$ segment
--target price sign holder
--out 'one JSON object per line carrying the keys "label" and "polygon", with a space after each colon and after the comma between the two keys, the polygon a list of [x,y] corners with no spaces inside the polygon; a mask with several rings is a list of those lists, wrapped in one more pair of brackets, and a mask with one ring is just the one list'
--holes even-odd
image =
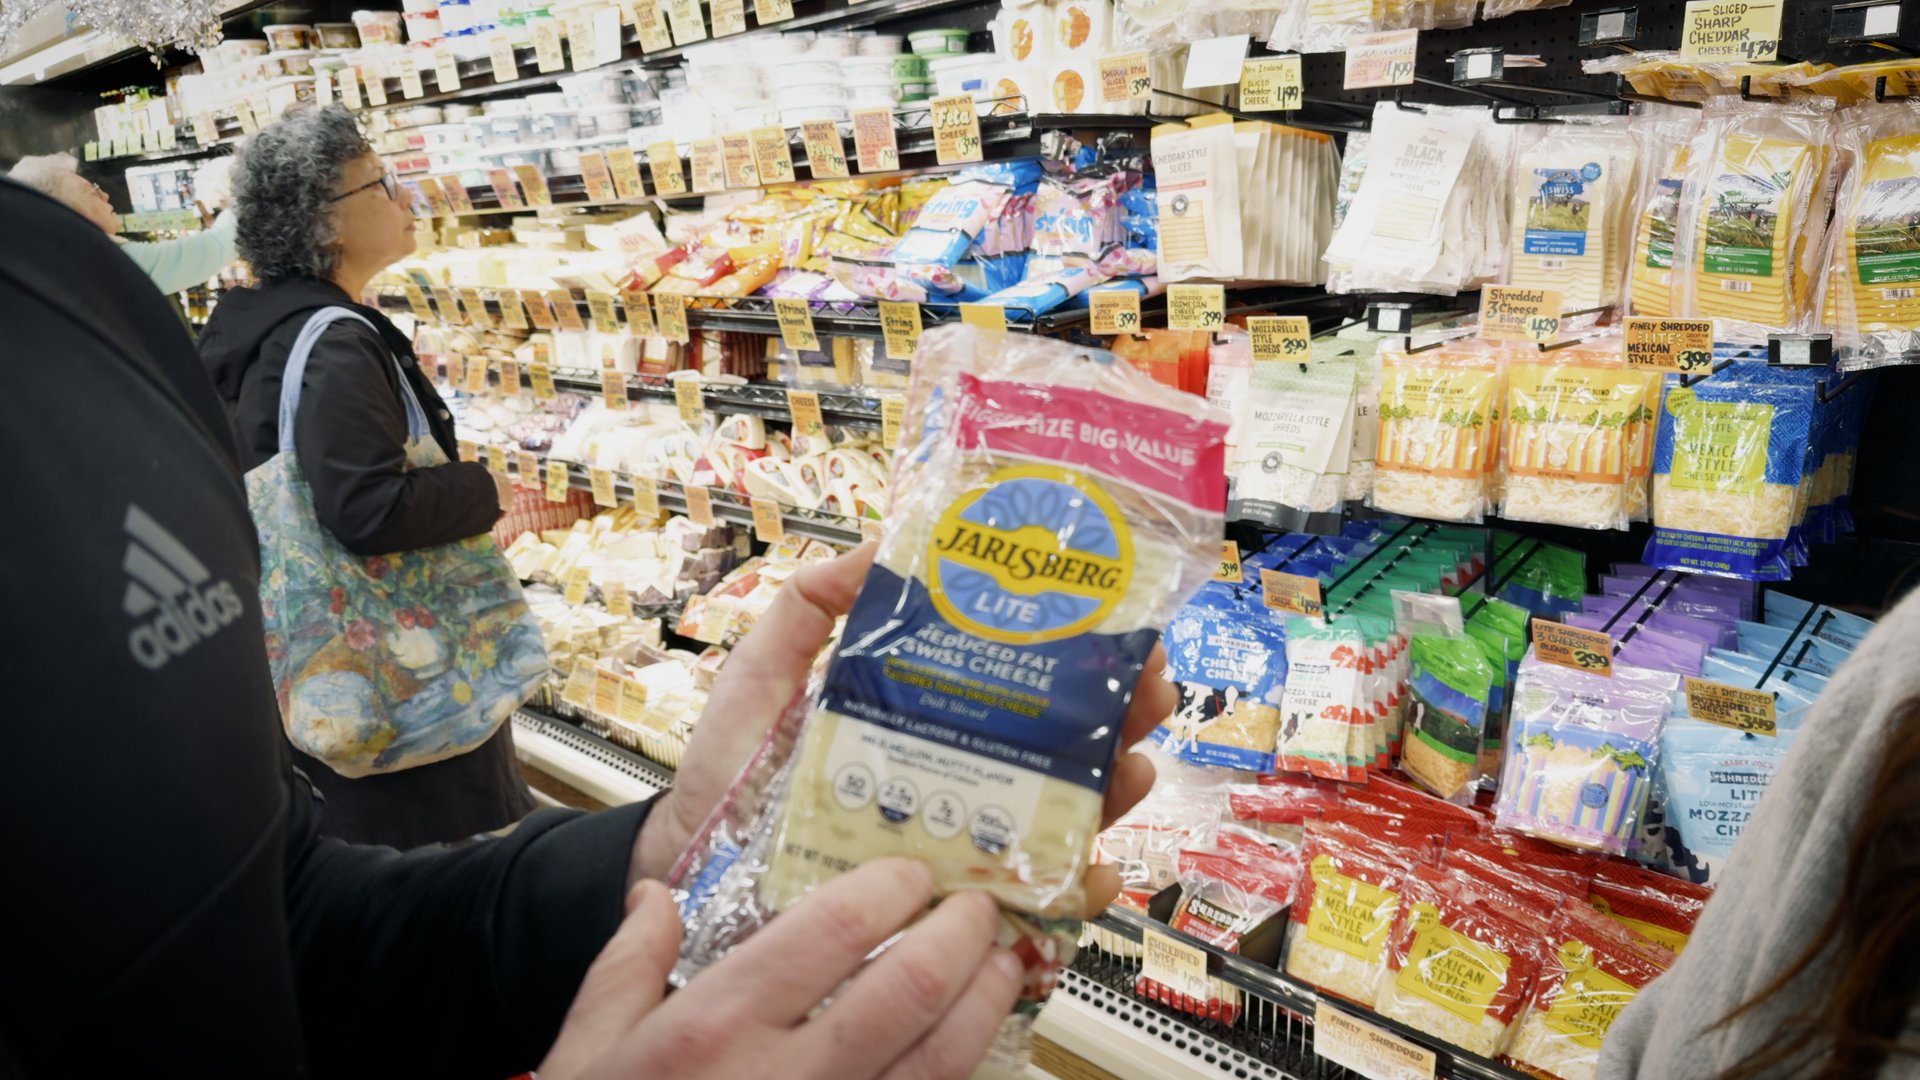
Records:
{"label": "price sign holder", "polygon": [[942,165],[970,163],[982,160],[982,140],[974,101],[970,92],[933,98],[929,107],[935,142],[936,161]]}
{"label": "price sign holder", "polygon": [[1758,62],[1775,60],[1779,54],[1781,18],[1785,0],[1688,0],[1683,13],[1680,58],[1684,61],[1707,62]]}
{"label": "price sign holder", "polygon": [[1304,363],[1310,358],[1311,334],[1309,320],[1304,316],[1257,316],[1246,319],[1251,342],[1252,359],[1256,361],[1290,361]]}
{"label": "price sign holder", "polygon": [[1302,107],[1304,90],[1301,58],[1297,53],[1278,56],[1249,59],[1243,66],[1240,81],[1240,109],[1245,112],[1296,110]]}
{"label": "price sign holder", "polygon": [[670,293],[654,293],[655,323],[659,334],[670,341],[685,344],[691,339],[687,319],[686,296]]}
{"label": "price sign holder", "polygon": [[901,168],[892,113],[890,109],[876,108],[872,109],[854,110],[851,114],[859,168],[862,173],[894,171]]}
{"label": "price sign holder", "polygon": [[788,392],[789,411],[793,421],[794,432],[799,435],[812,436],[824,434],[824,426],[818,394],[812,391],[793,390]]}
{"label": "price sign holder", "polygon": [[700,485],[683,484],[682,489],[687,508],[687,516],[694,524],[704,528],[712,528],[715,522],[710,489]]}
{"label": "price sign holder", "polygon": [[799,351],[816,351],[820,349],[820,341],[814,326],[811,305],[807,300],[798,298],[776,298],[773,302],[782,340],[786,347]]}
{"label": "price sign holder", "polygon": [[1628,368],[1685,374],[1700,373],[1712,367],[1713,333],[1711,320],[1636,317],[1624,319],[1624,357]]}
{"label": "price sign holder", "polygon": [[1344,89],[1413,85],[1418,47],[1418,28],[1400,30],[1352,34],[1347,42],[1343,85]]}
{"label": "price sign holder", "polygon": [[1289,574],[1263,568],[1260,573],[1263,604],[1270,610],[1319,618],[1324,613],[1320,584],[1317,577]]}
{"label": "price sign holder", "polygon": [[1101,89],[1101,101],[1106,104],[1117,104],[1150,98],[1152,94],[1152,80],[1148,52],[1138,51],[1102,57],[1098,64]]}
{"label": "price sign holder", "polygon": [[1090,332],[1096,335],[1110,335],[1138,332],[1142,326],[1138,292],[1129,288],[1097,289],[1089,293],[1090,313]]}
{"label": "price sign holder", "polygon": [[750,133],[754,163],[762,184],[788,183],[796,178],[786,129],[777,125],[753,129]]}
{"label": "price sign holder", "polygon": [[598,468],[589,468],[589,477],[593,500],[596,505],[609,508],[617,507],[617,502],[613,474],[610,470]]}
{"label": "price sign holder", "polygon": [[1832,10],[1828,37],[1829,43],[1840,44],[1899,38],[1901,29],[1903,4],[1898,0],[1868,0],[1864,2],[1835,5]]}
{"label": "price sign holder", "polygon": [[784,537],[784,525],[779,502],[769,498],[759,497],[752,499],[750,504],[755,538],[770,544],[779,544]]}
{"label": "price sign holder", "polygon": [[684,377],[673,380],[675,400],[679,417],[683,422],[697,430],[703,426],[705,409],[700,380],[694,377]]}
{"label": "price sign holder", "polygon": [[917,344],[922,332],[922,320],[919,305],[913,302],[881,300],[879,304],[879,313],[884,337],[886,358],[896,360],[911,360],[917,348]]}
{"label": "price sign holder", "polygon": [[807,121],[802,126],[803,139],[812,177],[817,180],[849,177],[848,165],[844,152],[844,145],[836,123],[832,121]]}
{"label": "price sign holder", "polygon": [[557,460],[551,460],[546,463],[545,499],[552,502],[564,502],[569,496],[569,480],[568,469],[565,463]]}
{"label": "price sign holder", "polygon": [[1832,366],[1832,334],[1770,334],[1768,340],[1768,363],[1777,366]]}
{"label": "price sign holder", "polygon": [[640,198],[645,194],[633,152],[629,147],[616,147],[606,152],[606,159],[617,195],[622,199]]}
{"label": "price sign holder", "polygon": [[1483,288],[1481,294],[1478,335],[1482,340],[1542,343],[1552,341],[1559,333],[1562,296],[1557,290],[1490,285]]}
{"label": "price sign holder", "polygon": [[652,311],[646,294],[638,291],[624,291],[621,296],[621,302],[624,313],[628,334],[635,336],[651,336],[655,331]]}
{"label": "price sign holder", "polygon": [[637,513],[648,518],[654,518],[659,515],[658,486],[654,478],[635,475],[629,477],[629,482],[634,494],[634,505]]}
{"label": "price sign holder", "polygon": [[1411,330],[1411,305],[1404,303],[1370,303],[1366,310],[1366,321],[1369,330],[1381,333],[1406,333]]}
{"label": "price sign holder", "polygon": [[610,294],[590,291],[586,297],[594,330],[604,334],[617,334],[620,328],[616,312],[616,302]]}
{"label": "price sign holder", "polygon": [[555,289],[546,294],[547,305],[552,309],[556,323],[562,330],[580,331],[587,328],[581,317],[576,303],[570,291],[565,289]]}
{"label": "price sign holder", "polygon": [[1638,6],[1608,8],[1581,14],[1577,42],[1582,47],[1632,43],[1638,38]]}
{"label": "price sign holder", "polygon": [[1173,285],[1168,288],[1168,328],[1173,330],[1218,332],[1224,325],[1224,288],[1220,285]]}
{"label": "price sign holder", "polygon": [[1493,47],[1463,50],[1451,56],[1452,80],[1456,85],[1465,85],[1482,82],[1497,81],[1504,78],[1504,48]]}
{"label": "price sign holder", "polygon": [[1531,623],[1534,649],[1539,660],[1576,670],[1607,677],[1612,675],[1613,640],[1608,634],[1565,625],[1536,617]]}

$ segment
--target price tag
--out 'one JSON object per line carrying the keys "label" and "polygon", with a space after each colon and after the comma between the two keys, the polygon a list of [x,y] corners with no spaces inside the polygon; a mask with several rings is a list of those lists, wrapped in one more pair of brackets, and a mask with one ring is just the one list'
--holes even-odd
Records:
{"label": "price tag", "polygon": [[959,305],[961,321],[965,324],[975,326],[989,333],[1002,334],[1006,332],[1005,309],[1002,305],[970,303],[963,303]]}
{"label": "price tag", "polygon": [[1404,85],[1413,84],[1418,44],[1418,28],[1370,33],[1356,32],[1349,35],[1346,44],[1343,87],[1347,89]]}
{"label": "price tag", "polygon": [[497,445],[491,445],[485,449],[490,471],[505,477],[509,475],[508,459],[504,448]]}
{"label": "price tag", "polygon": [[[256,133],[259,126],[250,104],[245,98],[235,100],[234,111],[242,133],[247,136]],[[350,69],[344,69],[340,74],[350,77],[351,73]],[[348,107],[357,109],[359,105],[355,104]],[[116,153],[110,156],[119,156]]]}
{"label": "price tag", "polygon": [[358,111],[365,107],[358,70],[352,67],[344,67],[333,73],[342,105],[352,111]]}
{"label": "price tag", "polygon": [[562,699],[568,704],[584,710],[591,710],[595,669],[585,661],[578,661],[573,666],[563,687]]}
{"label": "price tag", "polygon": [[673,380],[675,401],[680,419],[689,426],[698,429],[704,425],[704,400],[699,379],[694,377],[683,377]]}
{"label": "price tag", "polygon": [[[623,581],[609,581],[602,587],[602,595],[609,614],[622,618],[631,617],[633,613],[632,595]],[[620,707],[622,721],[628,723],[629,701],[636,699],[639,705],[644,705],[644,689],[632,682],[624,682]],[[608,491],[612,491],[612,482],[609,476]]]}
{"label": "price tag", "polygon": [[218,140],[219,136],[217,125],[211,113],[200,113],[193,119],[193,134],[196,141],[203,147],[207,146]]}
{"label": "price tag", "polygon": [[1147,929],[1142,933],[1143,960],[1142,977],[1169,988],[1181,995],[1204,1002],[1209,997],[1206,953],[1196,946],[1157,930]]}
{"label": "price tag", "polygon": [[[586,71],[598,65],[595,20],[593,15],[573,14],[566,19],[567,49],[570,55],[571,69],[576,72]],[[617,20],[613,25],[618,26]]]}
{"label": "price tag", "polygon": [[556,326],[553,310],[547,299],[542,293],[532,290],[523,290],[520,294],[527,315],[534,328],[540,330],[551,330]]}
{"label": "price tag", "polygon": [[[687,193],[688,187],[682,168],[682,163],[674,144],[670,140],[649,145],[646,149],[648,168],[656,195],[667,196]],[[626,155],[626,168],[634,169],[631,150],[621,149],[612,153]],[[632,184],[638,194],[639,179],[636,168],[632,175]],[[619,181],[619,162],[615,161],[615,179]]]}
{"label": "price tag", "polygon": [[695,139],[688,145],[692,176],[692,191],[696,193],[718,192],[726,188],[727,175],[720,138]]}
{"label": "price tag", "polygon": [[634,504],[636,512],[646,518],[657,518],[660,513],[657,482],[654,478],[633,475],[628,478],[634,494]]}
{"label": "price tag", "polygon": [[1263,603],[1270,610],[1315,617],[1323,613],[1320,585],[1317,577],[1288,574],[1262,568],[1260,575]]}
{"label": "price tag", "polygon": [[1236,543],[1231,540],[1222,540],[1219,563],[1215,574],[1211,580],[1231,584],[1238,584],[1244,579],[1240,553]]}
{"label": "price tag", "polygon": [[619,332],[619,323],[616,313],[616,302],[610,294],[595,292],[587,292],[587,302],[595,331],[607,334],[615,334]]}
{"label": "price tag", "polygon": [[496,84],[512,82],[520,78],[512,44],[506,32],[502,31],[492,35],[489,42],[489,54],[493,79]]}
{"label": "price tag", "polygon": [[780,504],[771,498],[752,498],[751,506],[754,534],[757,539],[770,544],[779,544],[784,537],[784,529]]}
{"label": "price tag", "polygon": [[561,25],[558,19],[548,18],[533,21],[533,37],[537,68],[540,73],[545,74],[563,71],[566,67],[565,58],[561,44]]}
{"label": "price tag", "polygon": [[435,46],[433,53],[437,89],[443,94],[459,90],[461,86],[457,60],[450,48],[443,44]]}
{"label": "price tag", "polygon": [[1774,695],[1769,692],[1737,687],[1689,676],[1684,679],[1688,713],[1691,718],[1748,733],[1773,737],[1778,736]]}
{"label": "price tag", "polygon": [[389,102],[385,87],[385,75],[384,66],[376,66],[368,65],[361,70],[361,77],[365,84],[365,92],[366,104],[372,107],[383,107]]}
{"label": "price tag", "polygon": [[1197,331],[1218,331],[1224,324],[1224,288],[1219,285],[1173,285],[1168,288],[1168,328],[1174,330]]}
{"label": "price tag", "polygon": [[1303,104],[1302,58],[1295,53],[1281,56],[1250,59],[1243,65],[1240,82],[1240,108],[1244,112],[1298,110]]}
{"label": "price tag", "polygon": [[541,484],[538,458],[530,451],[517,451],[516,456],[516,468],[519,484],[530,489],[538,490]]}
{"label": "price tag", "polygon": [[879,313],[884,337],[886,359],[909,360],[913,358],[922,332],[922,318],[918,304],[911,302],[881,300],[879,304]]}
{"label": "price tag", "polygon": [[1779,53],[1782,4],[1779,0],[1752,0],[1748,2],[1728,2],[1724,0],[1689,0],[1684,11],[1680,55],[1682,60],[1712,62],[1737,61],[1754,62],[1775,60]]}
{"label": "price tag", "polygon": [[563,289],[557,289],[546,293],[546,300],[553,311],[556,324],[561,329],[573,331],[581,331],[587,328],[581,317],[576,303],[570,291]]}
{"label": "price tag", "polygon": [[507,209],[521,209],[526,205],[511,173],[505,168],[494,168],[485,171],[489,184],[500,206]]}
{"label": "price tag", "polygon": [[568,498],[569,488],[568,468],[564,462],[555,460],[547,462],[546,471],[545,498],[552,502],[564,502]]}
{"label": "price tag", "polygon": [[1710,369],[1713,357],[1713,335],[1711,322],[1706,320],[1629,317],[1624,320],[1624,354],[1627,367],[1664,372],[1691,373]]}
{"label": "price tag", "polygon": [[624,312],[627,331],[632,336],[647,336],[655,333],[652,311],[645,293],[636,291],[627,291],[622,293],[621,302]]}
{"label": "price tag", "polygon": [[626,408],[628,404],[626,377],[623,373],[604,369],[600,375],[602,400],[607,408],[613,410],[621,410]]}
{"label": "price tag", "polygon": [[747,131],[723,133],[720,138],[725,174],[725,186],[729,188],[740,188],[753,187],[759,185],[759,174],[755,163],[752,137]]}
{"label": "price tag", "polygon": [[787,347],[796,350],[817,351],[821,347],[819,338],[815,330],[810,303],[806,299],[792,298],[776,298],[773,302],[782,340]]}
{"label": "price tag", "polygon": [[[334,98],[334,80],[332,72],[323,71],[315,74],[315,103],[322,106],[331,103]],[[211,130],[211,126],[205,130]]]}
{"label": "price tag", "polygon": [[667,9],[674,45],[684,46],[704,40],[707,35],[701,16],[698,0],[668,0]]}
{"label": "price tag", "polygon": [[1558,291],[1499,285],[1490,285],[1483,288],[1481,295],[1478,336],[1487,341],[1550,342],[1558,335],[1562,297]]}
{"label": "price tag", "polygon": [[518,294],[511,289],[493,290],[493,298],[500,312],[502,325],[508,329],[523,330],[528,329],[528,320]]}
{"label": "price tag", "polygon": [[1130,288],[1096,290],[1090,293],[1090,332],[1096,335],[1110,335],[1136,332],[1142,327],[1138,293]]}
{"label": "price tag", "polygon": [[544,178],[534,165],[521,164],[512,168],[526,199],[533,207],[547,207],[552,205],[552,198]]}
{"label": "price tag", "polygon": [[499,374],[499,385],[502,391],[507,394],[517,394],[521,384],[519,362],[508,359],[503,359],[498,362]]}
{"label": "price tag", "polygon": [[818,393],[810,391],[793,390],[788,392],[788,404],[795,434],[806,436],[815,436],[825,433]]}
{"label": "price tag", "polygon": [[540,363],[533,363],[528,366],[529,380],[536,400],[544,401],[552,399],[556,394],[550,366]]}
{"label": "price tag", "polygon": [[662,20],[658,5],[654,0],[639,0],[636,4],[622,3],[623,12],[630,12],[643,52],[654,52],[671,48],[673,43]]}
{"label": "price tag", "polygon": [[849,176],[847,161],[844,154],[844,146],[837,124],[832,121],[808,121],[802,124],[803,139],[812,177],[816,179],[844,178]]}
{"label": "price tag", "polygon": [[417,98],[426,95],[418,64],[419,50],[409,49],[401,61],[400,78],[403,98]]}
{"label": "price tag", "polygon": [[581,175],[589,200],[595,202],[612,202],[616,197],[616,189],[607,159],[602,152],[590,151],[580,154]]}
{"label": "price tag", "polygon": [[762,26],[792,19],[795,13],[790,0],[754,0],[756,19],[757,23]]}
{"label": "price tag", "polygon": [[453,291],[445,286],[434,286],[432,291],[436,306],[439,311],[441,321],[454,325],[460,324],[464,321],[458,307]]}
{"label": "price tag", "polygon": [[1152,80],[1148,52],[1139,51],[1103,57],[1098,61],[1098,70],[1101,83],[1101,100],[1109,105],[1150,98],[1152,94]]}
{"label": "price tag", "polygon": [[465,462],[479,462],[481,454],[477,444],[468,440],[457,440],[457,452],[458,460]]}
{"label": "price tag", "polygon": [[687,505],[687,517],[695,524],[703,528],[711,528],[714,524],[713,510],[710,490],[703,486],[686,484],[682,486],[684,498]]}
{"label": "price tag", "polygon": [[1542,661],[1607,677],[1612,675],[1613,639],[1607,634],[1535,618],[1532,622],[1533,644],[1537,658]]}
{"label": "price tag", "polygon": [[793,182],[795,176],[787,130],[782,127],[769,126],[753,129],[750,133],[754,163],[762,184]]}
{"label": "price tag", "polygon": [[441,177],[440,186],[447,199],[451,211],[456,214],[465,214],[473,212],[473,206],[467,189],[457,177]]}
{"label": "price tag", "polygon": [[1309,358],[1311,345],[1309,320],[1303,316],[1259,316],[1246,319],[1251,342],[1252,359],[1256,361],[1277,360],[1304,362]]}
{"label": "price tag", "polygon": [[747,29],[743,0],[710,0],[710,6],[713,36],[717,38],[742,33]]}
{"label": "price tag", "polygon": [[464,377],[465,365],[462,357],[456,354],[442,357],[439,362],[440,383],[450,390],[457,389],[464,385]]}
{"label": "price tag", "polygon": [[686,298],[680,294],[654,293],[655,320],[658,334],[670,341],[685,344],[691,339],[687,319]]}
{"label": "price tag", "polygon": [[474,288],[463,288],[458,291],[461,306],[472,324],[482,327],[492,327],[492,318],[478,289]]}
{"label": "price tag", "polygon": [[610,508],[617,506],[617,501],[613,474],[610,470],[599,468],[589,468],[589,476],[593,500],[596,505]]}
{"label": "price tag", "polygon": [[1437,1070],[1437,1057],[1435,1053],[1385,1029],[1355,1018],[1323,999],[1316,1003],[1314,1026],[1314,1050],[1319,1057],[1372,1080],[1433,1080]]}
{"label": "price tag", "polygon": [[406,298],[410,308],[416,319],[427,322],[435,322],[433,310],[429,307],[424,291],[416,284],[409,282],[404,287]]}
{"label": "price tag", "polygon": [[905,401],[902,397],[888,397],[881,400],[882,440],[883,446],[888,449],[898,448],[904,425]]}
{"label": "price tag", "polygon": [[575,566],[566,573],[564,580],[563,601],[569,605],[579,605],[586,600],[590,584],[588,567]]}
{"label": "price tag", "polygon": [[446,215],[452,212],[452,207],[441,184],[435,178],[426,177],[418,181],[418,186],[428,205],[430,214],[434,216]]}
{"label": "price tag", "polygon": [[859,169],[862,173],[893,171],[900,167],[892,113],[888,108],[855,110],[851,114]]}
{"label": "price tag", "polygon": [[594,671],[593,692],[591,711],[600,716],[610,719],[617,719],[619,701],[621,696],[621,676],[605,668],[596,667]]}
{"label": "price tag", "polygon": [[935,141],[936,160],[942,165],[982,161],[981,135],[973,98],[970,92],[933,98],[929,107]]}

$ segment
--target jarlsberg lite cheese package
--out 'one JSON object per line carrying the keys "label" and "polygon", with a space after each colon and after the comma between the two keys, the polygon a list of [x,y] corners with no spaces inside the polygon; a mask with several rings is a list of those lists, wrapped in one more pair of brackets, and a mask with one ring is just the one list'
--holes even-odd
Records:
{"label": "jarlsberg lite cheese package", "polygon": [[[1170,615],[1215,569],[1223,526],[1225,417],[1196,397],[1161,386],[1106,353],[958,327],[929,330],[915,360],[917,385],[929,372],[944,374],[934,386],[916,385],[908,437],[919,438],[892,490],[899,493],[875,561],[821,679],[741,779],[735,801],[758,810],[714,823],[673,877],[688,925],[681,975],[712,961],[819,884],[871,858],[908,855],[930,864],[940,893],[979,888],[1030,920],[1005,920],[1046,961],[1064,956],[1074,939],[1058,922],[1083,911],[1081,887],[1124,714],[1143,664]],[[1028,988],[1043,993],[1050,972]]]}

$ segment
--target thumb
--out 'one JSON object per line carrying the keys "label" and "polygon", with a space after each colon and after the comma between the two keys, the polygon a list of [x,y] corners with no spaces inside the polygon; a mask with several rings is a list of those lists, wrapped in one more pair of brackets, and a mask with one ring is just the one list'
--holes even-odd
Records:
{"label": "thumb", "polygon": [[554,1045],[538,1072],[565,1080],[583,1075],[659,1004],[664,995],[667,977],[678,957],[681,935],[679,918],[667,888],[657,881],[642,881],[628,896],[629,913],[590,967],[573,1002]]}

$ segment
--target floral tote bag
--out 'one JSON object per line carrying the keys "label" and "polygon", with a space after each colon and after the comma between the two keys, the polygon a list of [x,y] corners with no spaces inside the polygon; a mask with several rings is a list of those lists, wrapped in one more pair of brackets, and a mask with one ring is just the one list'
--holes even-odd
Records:
{"label": "floral tote bag", "polygon": [[[547,676],[549,667],[540,632],[513,574],[489,533],[439,547],[369,557],[351,553],[320,523],[294,447],[294,420],[309,352],[327,326],[341,318],[367,320],[337,306],[314,313],[295,342],[283,376],[277,455],[245,475],[250,507],[261,544],[261,597],[270,663],[287,735],[296,746],[348,778],[402,770],[458,756],[485,743]],[[425,414],[402,370],[400,380],[408,418],[407,462],[412,469],[445,464],[447,458],[430,434]]]}

